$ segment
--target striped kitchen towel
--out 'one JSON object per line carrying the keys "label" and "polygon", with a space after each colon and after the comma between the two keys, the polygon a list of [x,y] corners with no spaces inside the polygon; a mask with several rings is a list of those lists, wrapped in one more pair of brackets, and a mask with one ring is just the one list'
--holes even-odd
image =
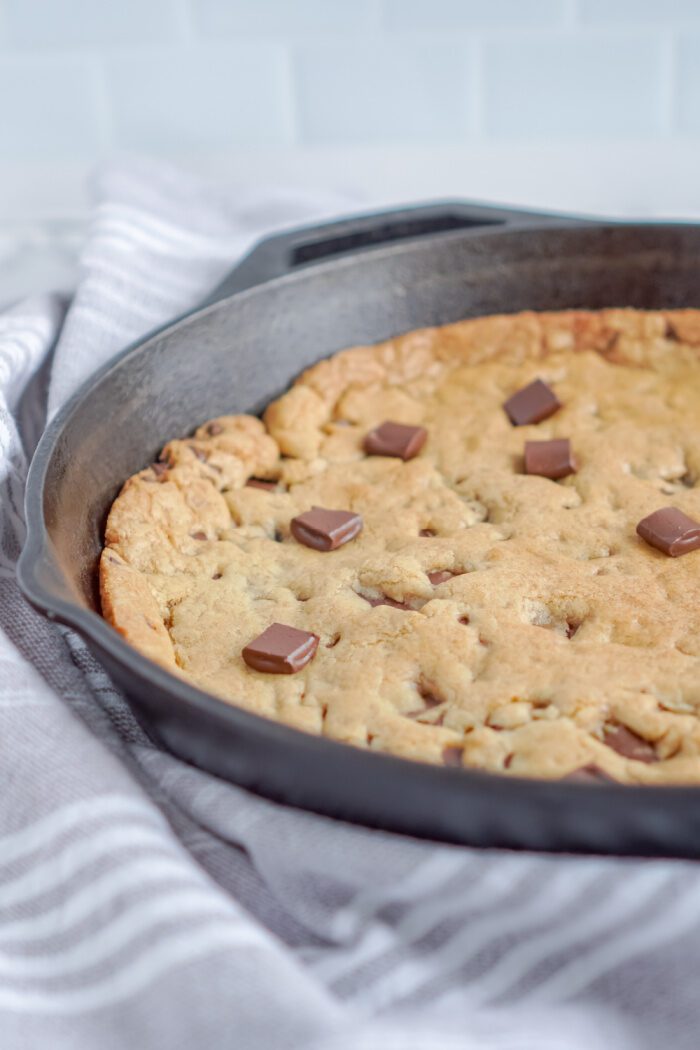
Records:
{"label": "striped kitchen towel", "polygon": [[18,594],[13,571],[23,537],[23,486],[28,460],[44,421],[92,370],[123,345],[192,305],[210,290],[251,242],[269,229],[353,207],[346,197],[260,190],[231,194],[145,163],[106,170],[97,180],[95,209],[82,257],[79,285],[69,305],[53,297],[34,298],[0,316],[0,1046],[4,1050],[192,1050],[392,1050],[590,1050],[697,1049],[700,1013],[695,983],[700,963],[700,868],[690,863],[536,856],[445,847],[350,826],[283,808],[187,766],[155,748],[140,730],[122,696],[76,636],[51,625],[32,612]]}

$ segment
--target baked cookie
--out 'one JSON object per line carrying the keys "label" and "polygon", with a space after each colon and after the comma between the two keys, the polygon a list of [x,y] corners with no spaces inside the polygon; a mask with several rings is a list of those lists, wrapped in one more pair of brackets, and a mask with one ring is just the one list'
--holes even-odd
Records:
{"label": "baked cookie", "polygon": [[309,369],[259,418],[224,416],[165,446],[158,462],[129,479],[110,510],[99,570],[105,618],[139,651],[202,689],[257,714],[347,743],[435,763],[475,767],[507,775],[649,783],[700,782],[700,481],[700,311],[645,312],[620,309],[485,317],[403,335],[378,345],[345,350]]}

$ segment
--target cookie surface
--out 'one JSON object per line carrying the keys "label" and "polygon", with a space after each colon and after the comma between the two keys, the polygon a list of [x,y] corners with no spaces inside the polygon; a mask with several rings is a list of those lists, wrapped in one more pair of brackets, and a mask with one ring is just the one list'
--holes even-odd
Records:
{"label": "cookie surface", "polygon": [[[558,778],[589,768],[623,783],[700,782],[700,551],[670,558],[637,536],[636,523],[669,504],[700,521],[700,311],[611,311],[493,316],[409,333],[378,345],[347,350],[309,369],[259,420],[245,415],[220,418],[165,446],[160,462],[129,479],[110,511],[100,569],[103,615],[133,646],[197,686],[258,714],[344,742],[430,762],[482,768],[506,775]],[[247,667],[241,650],[275,622],[320,636],[315,658],[295,674],[266,674]],[[319,551],[295,540],[289,522],[317,506],[361,514],[363,528],[355,538],[334,550]],[[426,428],[428,439],[414,459],[365,454],[364,436],[387,420]],[[552,388],[562,408],[539,423],[513,426],[502,404],[538,378]],[[524,443],[568,439],[578,470],[558,480],[524,472]]]}

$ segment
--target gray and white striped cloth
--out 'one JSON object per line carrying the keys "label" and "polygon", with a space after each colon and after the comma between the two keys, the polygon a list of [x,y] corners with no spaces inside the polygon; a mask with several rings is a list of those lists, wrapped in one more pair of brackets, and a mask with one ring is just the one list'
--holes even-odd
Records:
{"label": "gray and white striped cloth", "polygon": [[46,413],[52,413],[87,374],[121,346],[198,301],[256,236],[277,225],[302,222],[349,206],[341,197],[260,191],[232,196],[162,169],[133,164],[102,173],[75,297],[68,306],[51,296],[26,301],[0,317],[0,1044],[3,1050],[192,1050],[371,1050],[506,1050],[615,1050],[668,1047],[695,1050],[700,1040],[700,868],[690,863],[560,858],[441,847],[292,812],[210,777],[157,750],[138,728],[126,703],[78,638],[43,621],[19,598],[13,568],[23,538],[22,501],[26,466]]}

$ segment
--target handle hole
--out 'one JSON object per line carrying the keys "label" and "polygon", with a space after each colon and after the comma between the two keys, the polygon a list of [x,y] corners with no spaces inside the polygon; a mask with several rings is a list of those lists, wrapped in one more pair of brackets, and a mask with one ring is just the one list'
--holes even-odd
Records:
{"label": "handle hole", "polygon": [[503,221],[495,219],[480,220],[454,214],[445,213],[431,217],[427,216],[386,223],[329,238],[307,242],[294,248],[291,253],[290,265],[294,267],[317,260],[373,246],[431,234],[484,226],[503,225]]}

